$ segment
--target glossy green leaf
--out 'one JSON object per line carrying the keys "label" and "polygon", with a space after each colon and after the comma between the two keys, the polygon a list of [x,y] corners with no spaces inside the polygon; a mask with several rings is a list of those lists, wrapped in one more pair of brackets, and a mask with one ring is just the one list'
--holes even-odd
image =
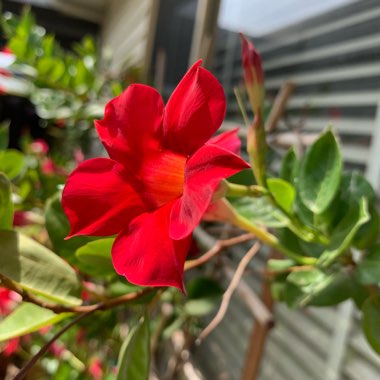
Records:
{"label": "glossy green leaf", "polygon": [[150,334],[147,313],[136,326],[132,328],[121,348],[118,361],[118,372],[116,378],[118,380],[148,380],[149,376],[150,360]]}
{"label": "glossy green leaf", "polygon": [[[88,273],[95,275],[100,274],[104,275],[115,274],[115,271],[112,262],[111,253],[111,249],[115,239],[113,238],[104,238],[106,239],[101,239],[90,242],[80,247],[75,253],[76,257],[78,258],[79,262],[78,264],[84,264]],[[78,269],[81,269],[80,265]]]}
{"label": "glossy green leaf", "polygon": [[334,135],[331,131],[327,131],[309,148],[301,164],[298,188],[302,202],[312,211],[317,214],[321,213],[327,208],[334,198],[339,188],[342,171],[342,160],[340,150]]}
{"label": "glossy green leaf", "polygon": [[10,150],[0,151],[0,172],[4,173],[12,180],[18,176],[24,171],[26,164],[24,155],[20,152],[16,150],[8,149]]}
{"label": "glossy green leaf", "polygon": [[287,216],[280,210],[272,205],[272,204],[267,197],[256,198],[248,197],[242,197],[231,202],[233,206],[237,211],[237,212],[250,221],[256,224],[263,225],[269,227],[283,227],[287,226],[290,222]]}
{"label": "glossy green leaf", "polygon": [[367,285],[372,284],[376,284],[380,283],[380,245],[377,245],[368,252],[357,266],[355,274],[358,281],[362,284]]}
{"label": "glossy green leaf", "polygon": [[295,174],[297,170],[298,162],[298,161],[294,147],[291,147],[283,158],[281,164],[280,173],[280,177],[284,180],[292,184],[294,184]]}
{"label": "glossy green leaf", "polygon": [[33,292],[58,303],[70,305],[79,305],[81,300],[78,296],[80,287],[80,283],[74,270],[62,259],[47,248],[28,237],[13,231],[8,231],[2,230],[0,233],[0,273],[19,284],[23,288]]}
{"label": "glossy green leaf", "polygon": [[363,197],[359,203],[352,203],[344,218],[340,222],[334,230],[332,236],[331,241],[328,247],[321,255],[319,259],[319,264],[322,266],[327,266],[329,265],[348,248],[359,228],[369,220],[369,216],[367,208],[367,200]]}
{"label": "glossy green leaf", "polygon": [[379,330],[380,322],[380,295],[375,297],[369,297],[364,303],[362,307],[363,316],[362,320],[362,324],[365,335],[369,343],[374,350],[380,355],[380,328]]}
{"label": "glossy green leaf", "polygon": [[55,324],[72,315],[72,313],[63,313],[57,314],[50,310],[41,307],[31,303],[22,303],[10,314],[1,321],[0,322],[0,341],[3,341],[30,333],[38,330],[43,327]]}
{"label": "glossy green leaf", "polygon": [[282,179],[278,178],[267,178],[267,183],[269,190],[274,198],[276,202],[281,208],[287,212],[291,212],[292,210],[293,203],[295,199],[295,190],[292,185],[288,182]]}
{"label": "glossy green leaf", "polygon": [[12,194],[11,189],[11,184],[7,177],[2,173],[0,173],[0,229],[11,229],[13,224],[13,203],[11,197]]}

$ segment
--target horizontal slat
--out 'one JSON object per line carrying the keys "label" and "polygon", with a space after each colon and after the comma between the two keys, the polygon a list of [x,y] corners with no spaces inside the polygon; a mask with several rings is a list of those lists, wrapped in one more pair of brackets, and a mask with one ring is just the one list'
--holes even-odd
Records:
{"label": "horizontal slat", "polygon": [[380,100],[380,91],[368,91],[364,92],[341,93],[326,94],[303,96],[295,96],[291,98],[288,104],[288,109],[295,108],[302,108],[306,106],[311,107],[334,107],[336,106],[349,107],[366,106],[377,105]]}
{"label": "horizontal slat", "polygon": [[361,23],[369,21],[375,19],[380,16],[380,7],[376,8],[338,20],[332,23],[327,24],[308,30],[303,30],[301,34],[297,29],[294,34],[274,41],[271,41],[264,43],[262,49],[258,43],[258,45],[262,54],[268,52],[277,48],[292,44],[298,43],[318,36],[323,35],[345,28]]}
{"label": "horizontal slat", "polygon": [[369,63],[361,65],[352,65],[325,70],[305,72],[291,76],[286,77],[282,76],[272,77],[265,82],[266,88],[271,89],[278,88],[286,81],[294,82],[296,86],[340,81],[347,80],[367,78],[376,76],[380,76],[380,61],[375,63]]}
{"label": "horizontal slat", "polygon": [[292,54],[287,56],[275,57],[272,59],[264,62],[264,69],[269,70],[286,66],[292,65],[334,57],[349,53],[358,53],[364,50],[374,48],[380,46],[380,34],[375,34],[373,35],[350,40],[346,42],[342,42],[325,46],[320,48],[312,49],[296,54]]}
{"label": "horizontal slat", "polygon": [[[303,131],[321,131],[327,127],[332,126],[335,131],[339,133],[345,134],[360,135],[365,135],[372,134],[374,127],[374,120],[366,118],[350,118],[352,119],[342,118],[338,119],[332,118],[331,119],[325,118],[313,118],[309,117],[304,120]],[[290,117],[289,120],[291,123],[297,125],[299,122],[299,118],[294,117]],[[284,121],[280,121],[279,125],[279,129],[283,129],[287,128]]]}

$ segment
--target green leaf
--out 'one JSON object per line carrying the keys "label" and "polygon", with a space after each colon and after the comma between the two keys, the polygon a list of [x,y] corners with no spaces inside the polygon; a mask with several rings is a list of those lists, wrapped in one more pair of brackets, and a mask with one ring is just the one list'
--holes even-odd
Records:
{"label": "green leaf", "polygon": [[22,303],[10,314],[0,322],[0,341],[3,341],[30,333],[38,330],[43,327],[55,324],[72,315],[72,313],[63,313],[57,314],[50,310],[41,307],[31,303]]}
{"label": "green leaf", "polygon": [[380,217],[374,205],[371,205],[369,208],[370,220],[366,223],[360,227],[353,240],[353,245],[358,249],[362,250],[367,248],[375,244],[378,239],[379,235],[380,227]]}
{"label": "green leaf", "polygon": [[272,205],[272,204],[267,197],[254,198],[250,197],[243,197],[231,201],[232,205],[237,211],[237,212],[250,221],[256,224],[263,225],[269,227],[283,227],[288,226],[290,222],[287,216],[280,210]]}
{"label": "green leaf", "polygon": [[187,301],[184,306],[184,311],[187,315],[197,317],[201,317],[209,314],[216,308],[219,303],[218,299],[214,297],[206,297],[199,299],[195,299]]}
{"label": "green leaf", "polygon": [[11,229],[13,224],[13,203],[11,197],[12,194],[11,189],[11,184],[7,177],[2,173],[0,173],[0,229]]}
{"label": "green leaf", "polygon": [[0,172],[4,173],[12,180],[18,176],[24,171],[26,164],[24,155],[20,152],[16,150],[8,149],[10,150],[0,151]]}
{"label": "green leaf", "polygon": [[116,380],[148,380],[149,376],[150,358],[150,335],[148,318],[146,314],[134,328],[132,328],[121,348],[118,361],[118,371]]}
{"label": "green leaf", "polygon": [[341,273],[337,273],[333,278],[330,284],[329,284],[319,292],[310,299],[307,306],[311,306],[326,307],[336,305],[350,298],[352,289],[352,278],[348,275]]}
{"label": "green leaf", "polygon": [[267,264],[268,268],[269,271],[274,272],[281,272],[297,264],[292,260],[290,259],[269,259]]}
{"label": "green leaf", "polygon": [[13,231],[8,231],[2,230],[0,233],[0,273],[18,284],[23,288],[59,303],[70,305],[77,305],[81,304],[81,299],[77,297],[80,287],[80,283],[74,270],[63,260],[54,253],[42,245],[28,237]]}
{"label": "green leaf", "polygon": [[328,247],[321,255],[319,259],[319,265],[324,266],[328,266],[348,248],[359,228],[369,220],[369,216],[367,208],[367,200],[363,197],[359,203],[352,203],[344,218],[339,223],[332,233],[331,241]]}
{"label": "green leaf", "polygon": [[223,290],[219,283],[213,279],[208,277],[202,277],[204,276],[195,278],[188,282],[187,287],[186,285],[187,291],[187,295],[188,299],[199,299],[205,297],[219,297],[223,294]]}
{"label": "green leaf", "polygon": [[188,299],[184,305],[184,311],[187,315],[199,317],[204,316],[212,312],[219,303],[224,290],[222,288],[214,279],[206,277],[199,277],[191,280],[187,285]]}
{"label": "green leaf", "polygon": [[320,282],[325,276],[325,274],[319,270],[317,269],[312,269],[310,270],[301,270],[292,272],[288,275],[287,280],[288,282],[292,283],[297,286],[302,287],[304,287],[312,284],[316,282]]}
{"label": "green leaf", "polygon": [[47,200],[45,211],[46,228],[55,251],[62,256],[71,261],[75,252],[78,248],[92,240],[92,238],[81,236],[71,238],[65,241],[65,237],[69,234],[70,229],[70,225],[61,205],[61,193],[59,192]]}
{"label": "green leaf", "polygon": [[295,174],[297,170],[298,162],[298,161],[294,147],[291,147],[283,158],[282,161],[280,171],[280,177],[284,180],[292,184],[294,184]]}
{"label": "green leaf", "polygon": [[53,57],[43,57],[38,60],[37,67],[38,72],[40,77],[41,77],[50,83],[54,83],[58,81],[62,77],[66,70],[64,62],[61,59]]}
{"label": "green leaf", "polygon": [[362,284],[367,285],[372,284],[376,284],[380,283],[380,245],[377,245],[368,252],[357,266],[355,274],[358,281]]}
{"label": "green leaf", "polygon": [[339,188],[342,170],[342,160],[340,151],[335,137],[331,131],[327,131],[309,148],[301,164],[298,188],[302,202],[312,211],[317,214],[322,213],[327,208],[334,198]]}
{"label": "green leaf", "polygon": [[363,329],[366,337],[369,343],[374,350],[380,355],[380,328],[379,330],[380,322],[380,295],[375,297],[369,297],[364,303],[362,309],[363,314],[362,323]]}
{"label": "green leaf", "polygon": [[276,202],[281,208],[287,212],[291,212],[292,210],[293,203],[295,199],[295,190],[291,184],[282,179],[276,178],[270,178],[266,180],[269,190],[274,198]]}
{"label": "green leaf", "polygon": [[80,263],[85,265],[85,271],[93,275],[114,275],[115,271],[112,263],[111,254],[111,249],[115,239],[113,238],[106,238],[90,242],[84,245],[77,250],[75,254],[79,261],[78,264],[79,269],[81,269]]}
{"label": "green leaf", "polygon": [[9,122],[7,121],[0,123],[0,150],[4,150],[7,149],[9,141]]}

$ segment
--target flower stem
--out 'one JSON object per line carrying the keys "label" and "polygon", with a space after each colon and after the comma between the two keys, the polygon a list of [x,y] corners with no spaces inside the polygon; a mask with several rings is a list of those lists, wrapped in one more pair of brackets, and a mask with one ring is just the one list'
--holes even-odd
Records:
{"label": "flower stem", "polygon": [[298,254],[294,252],[283,246],[280,242],[277,237],[270,233],[265,229],[253,224],[248,220],[239,214],[235,220],[235,225],[243,229],[256,235],[257,238],[263,242],[281,252],[286,256],[303,265],[314,265],[317,260],[312,257],[306,257]]}
{"label": "flower stem", "polygon": [[245,196],[260,197],[268,194],[268,190],[261,186],[255,185],[251,185],[249,186],[231,183],[226,181],[226,187],[227,191],[226,196],[235,197],[241,197]]}

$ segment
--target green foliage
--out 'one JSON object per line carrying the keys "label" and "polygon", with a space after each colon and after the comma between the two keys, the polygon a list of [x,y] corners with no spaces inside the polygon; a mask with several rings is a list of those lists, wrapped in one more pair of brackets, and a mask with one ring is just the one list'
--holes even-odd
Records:
{"label": "green foliage", "polygon": [[16,150],[9,149],[9,150],[0,151],[0,172],[2,172],[13,181],[15,179],[22,174],[26,167],[25,157],[22,153]]}
{"label": "green foliage", "polygon": [[13,222],[13,205],[11,197],[12,196],[11,185],[10,181],[8,179],[4,174],[0,172],[0,229],[11,229]]}
{"label": "green foliage", "polygon": [[149,322],[147,314],[145,315],[134,328],[132,328],[123,344],[119,354],[117,380],[127,380],[131,379],[142,380],[148,380],[149,376],[150,360],[150,337]]}
{"label": "green foliage", "polygon": [[331,131],[327,131],[309,148],[301,163],[298,186],[300,198],[305,205],[313,212],[320,215],[330,205],[338,190],[341,178],[342,166],[341,154],[335,137]]}
{"label": "green foliage", "polygon": [[75,271],[64,261],[48,249],[30,238],[14,231],[8,231],[2,230],[0,233],[0,274],[13,281],[25,289],[55,302],[67,305],[80,305],[82,300],[78,297],[80,285]]}
{"label": "green foliage", "polygon": [[362,284],[367,285],[373,284],[375,285],[380,283],[380,245],[376,245],[369,250],[361,261],[358,265],[356,271],[356,277],[358,281]]}
{"label": "green foliage", "polygon": [[77,266],[82,272],[97,276],[111,276],[115,275],[115,271],[112,264],[111,253],[111,249],[114,242],[114,238],[107,238],[90,242],[80,247],[75,253],[75,254],[78,259]]}
{"label": "green foliage", "polygon": [[294,200],[295,200],[295,190],[292,185],[288,182],[282,179],[278,178],[269,178],[267,181],[268,188],[272,195],[277,205],[281,207],[285,211],[291,213]]}
{"label": "green foliage", "polygon": [[362,308],[363,316],[362,323],[364,332],[368,341],[373,349],[380,355],[380,331],[379,327],[380,321],[380,296],[378,295],[374,297],[369,297],[364,303]]}
{"label": "green foliage", "polygon": [[204,316],[208,314],[213,311],[220,302],[221,297],[223,293],[223,290],[219,284],[214,280],[210,278],[206,277],[197,277],[188,283],[188,299],[184,305],[184,313],[189,316],[199,317]]}
{"label": "green foliage", "polygon": [[3,341],[37,331],[43,327],[55,324],[72,315],[71,313],[63,313],[57,314],[52,311],[30,303],[25,302],[21,304],[10,314],[6,318],[0,322],[0,342]]}
{"label": "green foliage", "polygon": [[284,227],[288,225],[290,221],[283,211],[275,207],[267,197],[255,198],[246,197],[242,197],[232,201],[232,203],[237,212],[249,220],[257,224],[263,225],[269,227]]}

